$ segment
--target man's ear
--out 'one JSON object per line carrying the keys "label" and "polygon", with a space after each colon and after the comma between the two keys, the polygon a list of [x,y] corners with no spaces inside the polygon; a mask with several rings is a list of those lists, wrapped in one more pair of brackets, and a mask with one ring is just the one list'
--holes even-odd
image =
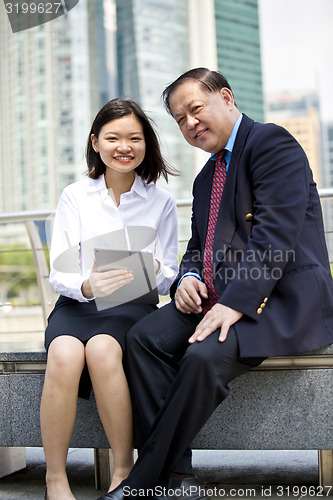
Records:
{"label": "man's ear", "polygon": [[220,90],[220,94],[224,102],[229,105],[234,105],[234,99],[233,94],[231,90],[225,87],[224,87]]}

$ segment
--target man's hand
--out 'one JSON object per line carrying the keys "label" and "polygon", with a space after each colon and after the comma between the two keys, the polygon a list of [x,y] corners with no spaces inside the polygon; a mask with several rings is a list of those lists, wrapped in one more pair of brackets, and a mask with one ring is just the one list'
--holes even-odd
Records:
{"label": "man's hand", "polygon": [[189,339],[189,343],[193,343],[196,341],[202,341],[218,328],[221,327],[221,329],[219,337],[219,341],[222,342],[226,339],[230,326],[237,322],[243,315],[243,313],[230,308],[222,304],[216,303],[212,308],[204,317],[198,325],[193,335]]}
{"label": "man's hand", "polygon": [[179,286],[176,291],[175,296],[175,304],[177,309],[181,312],[187,314],[195,313],[197,314],[203,311],[201,306],[202,300],[208,298],[208,294],[207,290],[206,285],[194,276],[188,276],[183,278]]}
{"label": "man's hand", "polygon": [[111,294],[123,286],[131,282],[134,278],[134,274],[126,269],[119,269],[104,271],[98,271],[96,264],[95,261],[88,280],[85,280],[82,286],[82,292],[84,296],[88,298],[97,297],[104,297]]}

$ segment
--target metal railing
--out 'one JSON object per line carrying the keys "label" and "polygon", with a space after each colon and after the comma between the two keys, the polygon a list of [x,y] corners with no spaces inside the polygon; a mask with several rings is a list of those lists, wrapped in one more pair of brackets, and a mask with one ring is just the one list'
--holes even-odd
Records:
{"label": "metal railing", "polygon": [[[50,285],[48,280],[49,268],[45,250],[45,244],[42,243],[40,235],[36,226],[36,221],[46,221],[54,216],[55,210],[41,210],[37,211],[26,211],[0,214],[0,225],[18,223],[23,223],[30,243],[30,249],[23,249],[18,251],[32,251],[36,274],[37,282],[44,323],[54,304],[55,294]],[[322,201],[329,199],[333,199],[333,188],[326,188],[324,189],[319,189],[319,194]],[[184,209],[191,209],[192,199],[183,199],[177,201],[177,206],[179,210]],[[333,234],[333,229],[326,227],[326,237]],[[2,248],[1,252],[10,252],[11,250]],[[186,239],[180,238],[180,242],[186,242]],[[331,251],[333,254],[333,236],[332,239],[332,246]]]}

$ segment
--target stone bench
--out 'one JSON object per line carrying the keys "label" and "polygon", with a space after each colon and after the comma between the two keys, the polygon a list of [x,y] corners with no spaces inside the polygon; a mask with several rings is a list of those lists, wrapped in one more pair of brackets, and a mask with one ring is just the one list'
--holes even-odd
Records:
{"label": "stone bench", "polygon": [[[318,450],[319,476],[321,486],[333,486],[333,345],[326,348],[301,356],[269,358],[261,365],[235,380],[231,385],[231,395],[219,406],[193,442],[193,449],[254,450]],[[41,447],[42,443],[40,434],[39,411],[46,361],[46,352],[5,352],[0,354],[0,392],[2,396],[2,403],[0,409],[0,447]],[[92,397],[89,401],[79,400],[76,424],[71,443],[72,448],[95,448],[95,467],[96,487],[108,488],[112,466],[112,456]]]}

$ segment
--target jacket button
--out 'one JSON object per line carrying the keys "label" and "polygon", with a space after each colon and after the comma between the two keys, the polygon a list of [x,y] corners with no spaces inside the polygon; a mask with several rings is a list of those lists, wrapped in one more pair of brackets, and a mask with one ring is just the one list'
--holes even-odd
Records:
{"label": "jacket button", "polygon": [[266,296],[263,301],[265,303],[267,303],[268,299]]}
{"label": "jacket button", "polygon": [[263,302],[262,304],[261,302],[260,308],[264,308],[266,304]]}
{"label": "jacket button", "polygon": [[262,313],[262,309],[263,308],[259,307],[256,312],[258,313],[256,314],[261,314]]}
{"label": "jacket button", "polygon": [[253,219],[254,217],[252,213],[248,213],[245,215],[245,219],[248,221],[254,220]]}

